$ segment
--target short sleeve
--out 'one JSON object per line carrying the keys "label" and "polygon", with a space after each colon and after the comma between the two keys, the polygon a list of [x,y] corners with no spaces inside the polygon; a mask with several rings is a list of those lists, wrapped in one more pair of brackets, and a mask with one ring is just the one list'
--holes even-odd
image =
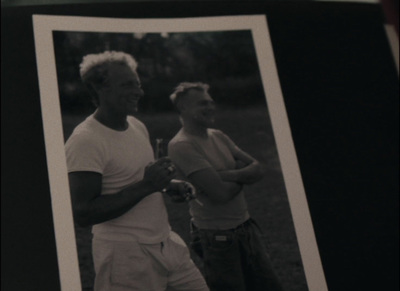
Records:
{"label": "short sleeve", "polygon": [[96,140],[93,136],[81,134],[73,135],[67,141],[65,147],[67,164],[68,172],[84,171],[88,171],[95,172],[103,174],[106,162],[105,150],[103,148],[102,143],[98,140]]}
{"label": "short sleeve", "polygon": [[172,161],[185,176],[188,176],[193,173],[200,170],[213,167],[206,159],[203,154],[199,151],[189,142],[182,141],[175,143],[169,144],[168,149],[168,154]]}

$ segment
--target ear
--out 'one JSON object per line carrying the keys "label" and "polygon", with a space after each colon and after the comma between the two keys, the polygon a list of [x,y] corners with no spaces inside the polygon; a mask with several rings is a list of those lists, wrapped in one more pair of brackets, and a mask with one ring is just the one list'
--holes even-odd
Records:
{"label": "ear", "polygon": [[98,94],[104,90],[104,86],[100,86],[102,85],[92,83],[91,85],[94,92],[96,92]]}

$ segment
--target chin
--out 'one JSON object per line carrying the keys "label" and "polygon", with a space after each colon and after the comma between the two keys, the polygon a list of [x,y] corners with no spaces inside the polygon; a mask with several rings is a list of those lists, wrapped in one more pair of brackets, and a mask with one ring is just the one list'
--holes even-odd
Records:
{"label": "chin", "polygon": [[214,121],[210,122],[208,122],[204,123],[205,127],[210,128],[212,128],[214,125]]}
{"label": "chin", "polygon": [[207,122],[208,124],[213,125],[215,122],[215,118],[211,118],[207,120]]}
{"label": "chin", "polygon": [[129,110],[127,114],[128,115],[133,116],[131,115],[135,115],[138,111],[138,108],[136,107],[134,108]]}

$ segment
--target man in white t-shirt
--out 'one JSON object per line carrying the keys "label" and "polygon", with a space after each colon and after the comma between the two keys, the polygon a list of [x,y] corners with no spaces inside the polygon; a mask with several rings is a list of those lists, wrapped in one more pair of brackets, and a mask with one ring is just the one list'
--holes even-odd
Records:
{"label": "man in white t-shirt", "polygon": [[186,191],[187,183],[170,183],[175,176],[175,169],[168,157],[154,161],[154,156],[146,127],[132,115],[137,111],[138,101],[143,95],[138,75],[136,71],[137,63],[130,55],[120,52],[106,52],[99,54],[86,55],[81,63],[80,70],[81,78],[88,89],[97,107],[96,111],[76,127],[66,143],[66,154],[75,223],[84,226],[93,225],[93,258],[96,276],[95,291],[125,291],[129,290],[152,291],[162,291],[167,289],[193,291],[204,291],[209,290],[202,276],[190,258],[189,252],[185,244],[177,234],[171,231],[166,209],[161,192],[164,188],[179,193]]}

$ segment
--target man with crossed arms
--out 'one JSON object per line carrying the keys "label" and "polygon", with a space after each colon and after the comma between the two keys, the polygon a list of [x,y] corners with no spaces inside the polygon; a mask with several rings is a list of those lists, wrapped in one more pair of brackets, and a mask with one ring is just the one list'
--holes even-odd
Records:
{"label": "man with crossed arms", "polygon": [[237,147],[230,138],[221,131],[213,128],[216,113],[214,101],[208,93],[208,85],[201,83],[180,83],[170,98],[180,114],[182,128],[170,142],[168,146],[168,153],[171,159],[180,171],[198,189],[198,199],[190,201],[190,213],[192,217],[192,248],[203,258],[204,264],[205,278],[211,291],[283,291],[282,287],[275,273],[266,250],[260,236],[260,229],[250,217],[248,211],[244,193],[242,189],[244,184],[251,184],[260,180],[263,176],[260,165],[254,158]]}

